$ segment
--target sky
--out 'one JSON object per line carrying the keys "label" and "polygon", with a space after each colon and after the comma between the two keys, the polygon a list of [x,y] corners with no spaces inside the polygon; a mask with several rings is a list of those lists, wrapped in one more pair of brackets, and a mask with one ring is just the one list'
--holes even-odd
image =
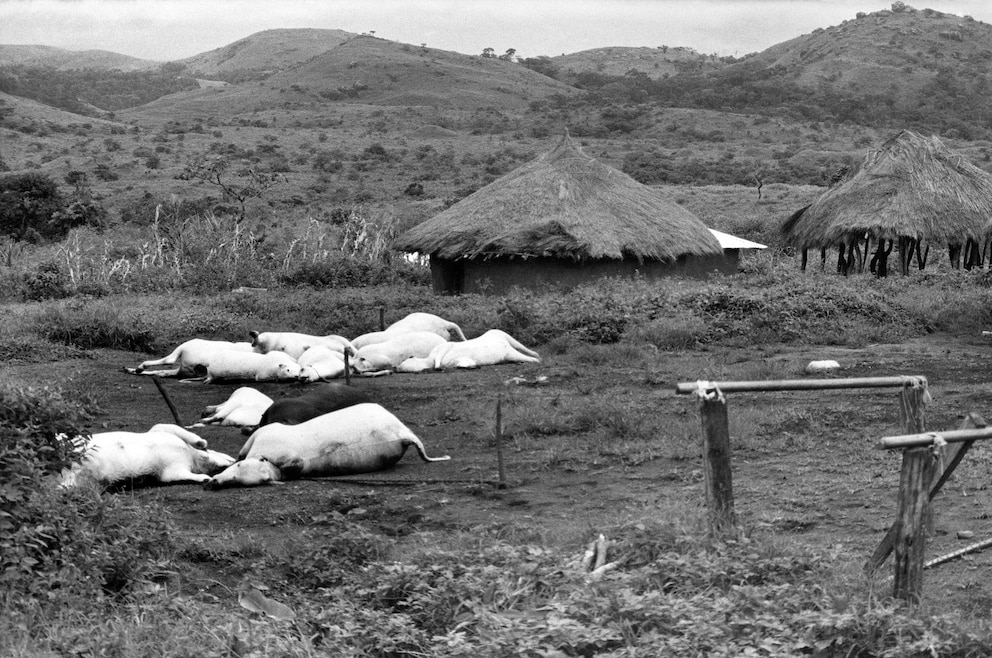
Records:
{"label": "sky", "polygon": [[[763,50],[771,45],[855,18],[857,13],[891,8],[892,1],[858,0],[0,0],[0,44],[38,44],[74,50],[99,49],[157,61],[179,60],[224,46],[259,31],[278,28],[323,28],[370,34],[391,40],[475,55],[490,47],[500,54],[513,47],[518,57],[553,56],[606,46],[687,46],[705,54],[741,56]],[[907,5],[961,15],[992,24],[992,0],[910,0]]]}

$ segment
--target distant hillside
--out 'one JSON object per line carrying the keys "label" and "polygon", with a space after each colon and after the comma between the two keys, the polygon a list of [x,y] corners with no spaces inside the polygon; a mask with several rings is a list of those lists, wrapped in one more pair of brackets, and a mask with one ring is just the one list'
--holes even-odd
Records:
{"label": "distant hillside", "polygon": [[351,98],[382,105],[429,105],[475,109],[490,106],[501,108],[524,107],[531,101],[541,99],[555,93],[572,94],[574,89],[511,62],[406,44],[361,35],[304,63],[273,76],[270,81],[275,85],[286,86],[295,85],[321,97],[336,100]]}
{"label": "distant hillside", "polygon": [[464,109],[497,108],[501,110],[522,109],[532,102],[557,94],[570,95],[578,92],[567,85],[510,62],[405,44],[367,36],[358,36],[329,50],[259,81],[234,84],[218,89],[205,89],[166,96],[132,111],[129,116],[146,117],[228,115],[261,110],[315,108],[338,101],[389,106],[427,106]]}
{"label": "distant hillside", "polygon": [[92,50],[76,51],[40,45],[0,45],[0,67],[16,65],[52,67],[61,70],[86,69],[120,70],[126,72],[153,69],[161,65],[161,62],[136,58],[121,54],[102,50]]}
{"label": "distant hillside", "polygon": [[[589,92],[586,103],[629,103],[761,114],[817,122],[849,122],[866,126],[934,132],[971,139],[992,139],[992,103],[987,102],[992,85],[992,25],[930,10],[916,10],[897,1],[893,9],[864,14],[835,27],[820,29],[742,59],[722,58],[720,66],[711,70],[687,68],[676,75],[654,80],[643,74],[616,76],[582,73],[581,87]],[[628,130],[636,129],[638,111],[610,109],[613,118],[620,118]]]}
{"label": "distant hillside", "polygon": [[327,51],[356,36],[355,34],[339,30],[317,29],[274,29],[256,33],[220,48],[178,61],[198,77],[222,79],[229,81],[240,81],[263,78],[271,74],[302,63],[319,54]]}
{"label": "distant hillside", "polygon": [[831,115],[867,123],[886,122],[896,124],[918,121],[946,128],[966,129],[957,123],[992,126],[992,105],[987,101],[992,84],[992,26],[973,19],[926,9],[918,10],[896,1],[892,10],[858,14],[857,18],[781,43],[728,67],[713,77],[730,85],[759,76],[765,85],[792,86],[807,93],[801,104],[809,107],[822,99],[827,105],[825,116]]}
{"label": "distant hillside", "polygon": [[592,49],[550,58],[558,72],[557,79],[573,83],[582,75],[591,73],[612,76],[625,76],[631,71],[638,71],[653,79],[665,78],[689,70],[698,70],[703,67],[719,65],[719,61],[710,56],[701,54],[691,48],[660,46],[656,48],[642,47],[608,47]]}
{"label": "distant hillside", "polygon": [[10,65],[0,67],[0,91],[13,95],[31,99],[72,112],[93,116],[102,116],[106,113],[141,105],[164,95],[187,89],[199,89],[199,84],[192,78],[181,74],[180,64],[160,64],[154,69],[126,72],[114,69],[87,68],[83,69],[60,69],[39,65]]}

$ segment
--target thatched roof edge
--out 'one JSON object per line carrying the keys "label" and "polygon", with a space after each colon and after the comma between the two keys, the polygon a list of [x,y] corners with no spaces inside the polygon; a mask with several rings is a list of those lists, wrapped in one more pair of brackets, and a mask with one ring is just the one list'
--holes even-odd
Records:
{"label": "thatched roof edge", "polygon": [[826,191],[809,206],[796,212],[782,224],[781,230],[788,243],[801,248],[827,247],[868,233],[877,238],[893,239],[907,237],[943,243],[962,242],[969,238],[981,241],[988,232],[992,213],[992,176],[951,151],[935,136],[925,138],[906,129],[886,141],[880,149],[868,153],[858,169],[838,185]]}
{"label": "thatched roof edge", "polygon": [[699,219],[658,190],[652,189],[583,153],[566,135],[553,149],[518,168],[401,235],[392,244],[397,250],[430,254],[449,259],[511,254],[576,259],[626,259],[673,261],[684,255],[721,254],[720,244]]}

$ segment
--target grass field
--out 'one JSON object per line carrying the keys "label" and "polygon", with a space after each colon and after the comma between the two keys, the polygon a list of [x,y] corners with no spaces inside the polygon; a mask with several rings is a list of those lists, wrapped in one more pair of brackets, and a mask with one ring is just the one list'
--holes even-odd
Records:
{"label": "grass field", "polygon": [[[185,485],[112,493],[36,494],[82,528],[63,536],[63,567],[40,563],[29,582],[11,578],[4,604],[3,652],[12,655],[465,655],[820,655],[979,655],[988,641],[986,555],[981,552],[926,573],[924,604],[911,610],[891,601],[890,565],[868,579],[860,568],[894,518],[899,457],[874,449],[873,441],[900,428],[895,392],[736,394],[728,398],[740,537],[717,543],[707,539],[697,403],[673,393],[677,381],[800,378],[809,359],[837,358],[842,376],[925,375],[930,384],[929,428],[952,428],[970,411],[988,415],[984,360],[989,301],[983,272],[943,272],[886,280],[811,272],[799,277],[791,258],[759,256],[750,275],[660,286],[614,282],[562,294],[518,293],[505,298],[434,297],[426,287],[405,285],[335,289],[287,288],[242,292],[122,293],[5,305],[2,375],[7,388],[58,390],[99,410],[85,424],[93,430],[142,428],[171,418],[154,385],[121,370],[192,336],[240,338],[252,327],[350,334],[376,329],[380,307],[389,322],[412,310],[430,310],[459,322],[470,337],[498,325],[540,351],[541,364],[354,381],[413,428],[431,453],[452,454],[446,464],[423,464],[408,454],[395,469],[367,477],[302,481],[261,489],[209,492]],[[927,546],[928,557],[963,547],[960,531],[987,535],[987,449],[979,445],[937,503],[937,532]],[[184,419],[225,398],[236,385],[166,384]],[[581,565],[584,551],[602,533],[615,569],[593,580]],[[497,398],[502,402],[506,488],[497,487],[494,423]],[[208,428],[202,432],[214,448],[235,454],[244,438],[229,428]],[[263,384],[270,396],[290,394],[298,385]],[[514,376],[543,385],[507,385]],[[71,557],[81,544],[90,558]]]}

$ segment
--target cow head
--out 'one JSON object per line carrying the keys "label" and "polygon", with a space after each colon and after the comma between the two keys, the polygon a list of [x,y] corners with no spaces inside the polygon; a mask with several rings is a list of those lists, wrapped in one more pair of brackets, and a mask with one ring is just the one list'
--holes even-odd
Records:
{"label": "cow head", "polygon": [[283,361],[278,363],[272,372],[272,376],[264,378],[276,381],[298,381],[301,377],[303,373],[302,367],[295,361]]}
{"label": "cow head", "polygon": [[206,482],[204,488],[214,490],[230,487],[249,487],[275,483],[281,481],[281,471],[276,465],[264,458],[256,458],[250,457],[243,460],[235,462]]}

